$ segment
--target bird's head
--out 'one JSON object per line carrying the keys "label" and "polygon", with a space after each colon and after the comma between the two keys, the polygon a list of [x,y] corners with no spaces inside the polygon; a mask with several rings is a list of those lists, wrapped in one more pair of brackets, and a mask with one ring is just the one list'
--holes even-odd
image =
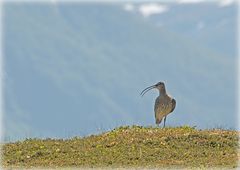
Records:
{"label": "bird's head", "polygon": [[141,92],[141,96],[142,96],[147,92],[150,90],[154,89],[155,88],[159,90],[160,92],[164,90],[165,90],[165,84],[162,82],[158,82],[157,84],[150,86],[146,88]]}

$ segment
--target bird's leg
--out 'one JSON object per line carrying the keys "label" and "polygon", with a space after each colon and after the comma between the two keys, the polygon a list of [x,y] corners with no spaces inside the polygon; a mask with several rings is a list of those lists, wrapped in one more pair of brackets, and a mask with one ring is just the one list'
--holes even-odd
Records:
{"label": "bird's leg", "polygon": [[164,121],[164,126],[162,127],[165,127],[166,117],[168,116],[165,116]]}

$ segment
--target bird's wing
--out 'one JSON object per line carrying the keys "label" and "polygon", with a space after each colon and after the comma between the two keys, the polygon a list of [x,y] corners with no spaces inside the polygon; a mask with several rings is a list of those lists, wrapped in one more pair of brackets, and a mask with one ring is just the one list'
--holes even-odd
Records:
{"label": "bird's wing", "polygon": [[173,112],[174,108],[175,110],[176,104],[176,100],[174,99],[172,99],[172,108],[170,112],[170,113]]}

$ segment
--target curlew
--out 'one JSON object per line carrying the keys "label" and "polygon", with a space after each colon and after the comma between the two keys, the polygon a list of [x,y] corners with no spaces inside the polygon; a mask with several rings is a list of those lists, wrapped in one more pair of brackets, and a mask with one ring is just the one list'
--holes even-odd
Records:
{"label": "curlew", "polygon": [[159,90],[159,96],[156,98],[154,108],[156,124],[159,126],[159,125],[164,117],[164,123],[163,127],[165,127],[165,124],[167,116],[170,113],[175,109],[176,104],[176,100],[172,98],[172,97],[167,94],[165,86],[166,85],[162,82],[160,82],[156,84],[148,87],[144,89],[141,93],[142,96],[147,92],[150,90],[155,88]]}

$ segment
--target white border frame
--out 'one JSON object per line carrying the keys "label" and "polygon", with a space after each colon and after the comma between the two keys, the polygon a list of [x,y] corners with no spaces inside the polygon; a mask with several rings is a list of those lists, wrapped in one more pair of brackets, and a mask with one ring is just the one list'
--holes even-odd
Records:
{"label": "white border frame", "polygon": [[[166,3],[179,1],[183,1],[181,0],[121,0],[70,0],[0,0],[0,152],[1,150],[2,144],[4,137],[4,124],[3,120],[4,114],[4,101],[3,97],[4,89],[4,66],[3,37],[3,31],[4,33],[3,26],[3,4],[6,3],[64,3],[116,3],[125,3],[129,2],[129,3],[156,2],[168,2]],[[238,113],[237,119],[238,125],[237,129],[239,132],[240,128],[240,103],[239,105],[240,99],[240,76],[239,78],[240,72],[240,48],[239,43],[240,39],[240,35],[239,31],[240,27],[240,0],[234,0],[237,4],[237,10],[238,14],[237,19],[237,43],[236,41],[237,47],[237,52],[238,58],[236,63],[237,71],[237,93],[236,101],[237,107],[237,115]],[[219,0],[191,0],[194,1],[217,2],[221,1]],[[0,169],[2,169],[1,158],[1,151],[0,154]],[[240,163],[239,159],[238,162],[238,168],[240,164]]]}

